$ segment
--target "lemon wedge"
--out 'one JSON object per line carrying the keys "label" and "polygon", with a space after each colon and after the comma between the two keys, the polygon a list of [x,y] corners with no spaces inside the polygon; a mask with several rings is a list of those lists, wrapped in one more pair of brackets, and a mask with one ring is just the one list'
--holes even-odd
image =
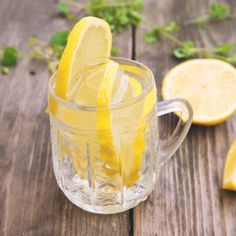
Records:
{"label": "lemon wedge", "polygon": [[192,106],[193,110],[193,123],[204,125],[214,125],[224,121],[235,112],[236,108],[236,69],[229,64],[223,61],[215,59],[194,59],[181,63],[170,70],[164,78],[162,89],[162,94],[164,99],[168,99],[178,97],[188,100]]}
{"label": "lemon wedge", "polygon": [[230,148],[230,149],[227,155],[224,169],[223,182],[223,188],[225,189],[232,190],[236,191],[236,141],[234,141],[234,142]]}

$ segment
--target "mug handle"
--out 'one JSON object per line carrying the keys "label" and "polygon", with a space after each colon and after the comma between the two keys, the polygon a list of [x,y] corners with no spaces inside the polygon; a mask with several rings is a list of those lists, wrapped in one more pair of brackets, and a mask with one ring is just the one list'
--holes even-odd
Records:
{"label": "mug handle", "polygon": [[172,112],[177,113],[180,118],[174,131],[170,137],[166,140],[160,140],[160,154],[161,156],[160,161],[160,165],[163,165],[174,153],[179,147],[181,145],[189,130],[191,125],[193,114],[193,112],[191,106],[188,101],[184,99],[174,98],[176,99],[172,99],[160,102],[157,105],[157,116],[161,116]]}

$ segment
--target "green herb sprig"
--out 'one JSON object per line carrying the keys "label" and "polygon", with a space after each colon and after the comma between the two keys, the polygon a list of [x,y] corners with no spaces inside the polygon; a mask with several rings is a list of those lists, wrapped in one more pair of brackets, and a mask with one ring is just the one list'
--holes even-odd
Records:
{"label": "green herb sprig", "polygon": [[[110,25],[113,33],[120,33],[126,28],[132,26],[138,26],[142,22],[146,23],[151,28],[150,32],[145,33],[144,36],[145,41],[149,43],[153,43],[163,38],[167,39],[173,44],[177,46],[172,52],[175,58],[180,59],[187,59],[195,56],[217,58],[224,60],[236,66],[236,59],[235,46],[227,43],[218,45],[212,48],[198,48],[192,40],[183,41],[177,38],[175,34],[180,31],[180,25],[175,22],[171,22],[166,26],[161,26],[156,24],[145,17],[141,15],[143,8],[143,0],[115,0],[111,1],[103,0],[89,0],[86,4],[81,4],[74,0],[61,0],[57,5],[58,12],[64,16],[67,21],[73,24],[79,20],[78,14],[90,15],[102,18],[107,21]],[[20,53],[15,47],[5,47],[0,53],[0,68],[3,74],[9,74],[9,69],[17,64],[19,59],[23,57],[44,62],[48,65],[49,71],[53,73],[56,70],[63,51],[67,41],[68,33],[68,29],[56,32],[50,38],[49,42],[45,42],[36,38],[32,38],[28,40],[29,53]],[[201,25],[215,21],[223,21],[233,17],[230,12],[230,5],[223,3],[212,3],[207,14],[189,20],[183,23],[185,24],[194,25],[194,24]],[[112,48],[112,54],[116,55],[120,53],[120,48]]]}
{"label": "green herb sprig", "polygon": [[74,1],[68,0],[64,0],[59,2],[57,6],[58,10],[69,20],[75,21],[79,19],[72,13],[72,8],[78,11],[84,10],[85,14],[101,18],[108,22],[110,26],[113,33],[118,33],[129,26],[138,26],[141,21],[140,17],[136,13],[142,12],[143,8],[143,0],[135,0],[117,1],[95,0],[91,0],[87,3],[83,4],[80,4]]}
{"label": "green herb sprig", "polygon": [[25,57],[27,57],[34,60],[37,60],[45,62],[48,66],[49,71],[53,74],[56,70],[63,51],[66,45],[69,32],[68,30],[62,30],[54,33],[51,37],[48,43],[40,40],[37,38],[32,38],[28,40],[28,47],[30,48],[30,52],[29,54],[25,54]]}
{"label": "green herb sprig", "polygon": [[[198,48],[192,40],[182,41],[175,36],[175,33],[180,31],[180,25],[175,22],[171,22],[166,26],[161,26],[156,24],[145,17],[141,13],[143,9],[143,3],[141,0],[127,1],[111,1],[111,2],[104,0],[93,0],[83,5],[73,1],[74,0],[64,0],[62,4],[68,4],[64,11],[65,15],[73,15],[71,9],[69,12],[68,9],[70,4],[78,10],[84,10],[86,14],[102,18],[108,22],[111,26],[112,31],[115,33],[120,32],[125,28],[129,26],[138,26],[142,22],[146,23],[151,29],[151,31],[144,34],[144,40],[149,43],[154,43],[163,38],[168,40],[178,47],[172,51],[174,57],[178,59],[187,59],[196,56],[218,58],[226,61],[234,65],[235,65],[234,45],[226,43],[218,45],[213,48]],[[198,17],[185,22],[185,24],[203,24],[218,20],[219,22],[230,18],[230,5],[223,3],[212,3],[207,14]],[[114,54],[118,52],[118,49],[113,49]],[[58,5],[58,9],[60,9],[61,5]]]}
{"label": "green herb sprig", "polygon": [[177,38],[173,38],[172,33],[177,32],[179,32],[180,28],[180,26],[175,22],[171,22],[170,24],[164,27],[162,26],[154,25],[153,23],[149,24],[153,27],[152,31],[144,34],[144,38],[146,42],[153,43],[157,41],[162,37],[166,37],[167,38],[172,39],[172,41],[176,41],[179,45],[179,41]]}
{"label": "green herb sprig", "polygon": [[34,37],[30,38],[27,42],[28,47],[30,52],[26,53],[19,52],[16,48],[8,46],[3,49],[0,53],[1,65],[2,74],[6,75],[10,73],[10,68],[15,66],[20,58],[27,58],[33,60],[41,61],[46,63],[50,72],[53,73],[56,71],[60,59],[65,46],[66,45],[69,32],[68,30],[61,30],[63,31],[58,31],[53,34],[49,42],[45,42]]}
{"label": "green herb sprig", "polygon": [[220,44],[215,47],[211,48],[202,48],[196,47],[196,46],[193,41],[184,41],[181,46],[173,50],[173,55],[178,59],[187,59],[196,56],[207,58],[215,58],[223,60],[233,65],[236,65],[236,58],[235,45],[233,45],[229,43]]}
{"label": "green herb sprig", "polygon": [[[143,21],[147,23],[152,30],[149,32],[144,34],[144,40],[149,43],[153,43],[163,38],[167,39],[173,44],[177,46],[172,52],[173,56],[178,59],[188,59],[195,56],[207,58],[217,58],[225,61],[233,65],[236,65],[236,59],[235,46],[231,44],[227,43],[221,44],[215,47],[211,48],[201,48],[197,47],[193,41],[189,40],[183,41],[178,38],[173,34],[180,31],[180,25],[175,22],[171,22],[168,26],[161,26],[157,25],[153,22],[141,15]],[[224,20],[228,16],[229,8],[228,4],[211,4],[211,18]],[[224,7],[226,7],[227,5],[227,12]]]}
{"label": "green herb sprig", "polygon": [[230,13],[230,7],[228,4],[224,3],[212,3],[209,8],[208,12],[207,13],[202,15],[188,20],[183,23],[186,25],[192,25],[194,24],[204,26],[206,23],[218,21],[223,21],[229,19],[233,17]]}

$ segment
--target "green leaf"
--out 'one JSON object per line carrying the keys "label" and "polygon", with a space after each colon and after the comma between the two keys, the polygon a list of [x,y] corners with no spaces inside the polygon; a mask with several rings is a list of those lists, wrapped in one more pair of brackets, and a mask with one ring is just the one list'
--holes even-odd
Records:
{"label": "green leaf", "polygon": [[139,11],[139,12],[143,11],[144,6],[143,1],[144,0],[132,0],[134,10]]}
{"label": "green leaf", "polygon": [[215,52],[217,55],[224,56],[229,56],[227,55],[235,49],[235,45],[227,43],[219,45],[215,48]]}
{"label": "green leaf", "polygon": [[18,55],[18,51],[15,48],[11,47],[6,47],[3,49],[2,64],[3,66],[7,66],[9,67],[13,66],[17,64]]}
{"label": "green leaf", "polygon": [[147,33],[145,33],[144,36],[144,40],[149,43],[153,43],[157,41],[158,40],[155,33],[151,32]]}
{"label": "green leaf", "polygon": [[51,38],[50,40],[50,44],[53,46],[62,46],[62,47],[66,46],[67,40],[69,33],[69,31],[67,30],[62,30],[64,31],[59,31],[54,33]]}
{"label": "green leaf", "polygon": [[211,19],[216,20],[224,20],[228,18],[230,14],[230,8],[228,4],[224,3],[212,3],[210,7],[210,10],[209,15]]}
{"label": "green leaf", "polygon": [[121,53],[121,49],[116,47],[112,47],[111,53],[113,56],[117,55]]}
{"label": "green leaf", "polygon": [[195,45],[193,42],[194,41],[186,41],[184,42],[183,42],[182,46],[178,48],[174,49],[173,54],[176,58],[181,59],[188,58],[196,54]]}
{"label": "green leaf", "polygon": [[3,68],[2,66],[2,74],[4,75],[8,75],[9,73],[10,72],[8,67],[4,66]]}
{"label": "green leaf", "polygon": [[72,12],[71,11],[69,7],[66,3],[60,2],[57,4],[57,7],[59,11],[60,12],[67,16],[68,15]]}
{"label": "green leaf", "polygon": [[124,29],[130,26],[135,26],[139,25],[142,19],[140,12],[142,12],[143,8],[143,1],[141,0],[118,1],[97,0],[90,0],[85,6],[85,12],[89,15],[101,18],[105,20],[109,23],[112,30],[112,32],[117,33],[121,32]]}
{"label": "green leaf", "polygon": [[165,32],[165,29],[163,27],[159,26],[156,27],[152,30],[154,31],[149,32],[144,34],[144,39],[146,42],[153,43],[160,39],[162,32]]}
{"label": "green leaf", "polygon": [[165,27],[165,30],[169,33],[178,32],[180,30],[180,26],[175,22],[171,22],[168,26]]}
{"label": "green leaf", "polygon": [[64,47],[58,46],[53,46],[53,50],[55,58],[60,59],[64,50]]}

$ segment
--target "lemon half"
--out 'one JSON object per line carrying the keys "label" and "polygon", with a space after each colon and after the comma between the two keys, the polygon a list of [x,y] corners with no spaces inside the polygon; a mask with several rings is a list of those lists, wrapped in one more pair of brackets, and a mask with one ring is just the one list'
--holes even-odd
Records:
{"label": "lemon half", "polygon": [[224,121],[235,112],[236,108],[236,69],[229,64],[223,61],[215,59],[194,59],[181,63],[170,70],[164,78],[162,89],[162,94],[164,99],[168,99],[178,97],[183,98],[189,101],[193,109],[193,123],[204,125],[214,125]]}

